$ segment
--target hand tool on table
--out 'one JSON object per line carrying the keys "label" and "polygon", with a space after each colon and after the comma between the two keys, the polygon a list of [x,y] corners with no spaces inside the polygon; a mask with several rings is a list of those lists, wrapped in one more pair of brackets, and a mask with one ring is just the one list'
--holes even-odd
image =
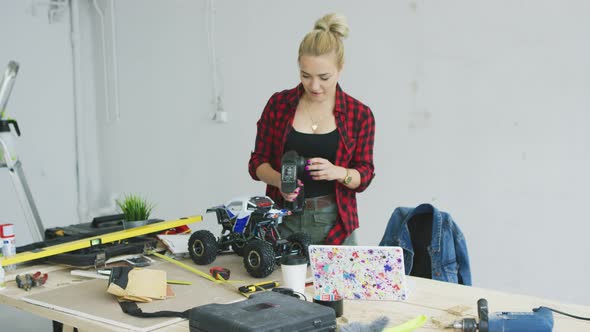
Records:
{"label": "hand tool on table", "polygon": [[215,279],[220,280],[228,280],[230,277],[230,270],[219,266],[215,266],[210,268],[210,273]]}
{"label": "hand tool on table", "polygon": [[15,278],[18,288],[24,289],[26,291],[30,290],[33,287],[37,287],[43,285],[47,281],[48,277],[48,273],[42,273],[39,271],[33,274],[17,275]]}
{"label": "hand tool on table", "polygon": [[239,287],[238,290],[242,293],[251,293],[263,290],[271,289],[279,286],[279,283],[275,281],[265,281],[267,282],[263,282]]}
{"label": "hand tool on table", "polygon": [[460,321],[457,321],[451,326],[455,329],[464,332],[502,332],[519,331],[550,332],[553,328],[553,315],[549,308],[542,307],[536,308],[531,312],[495,312],[490,314],[488,311],[488,304],[486,299],[480,299],[477,304],[478,310],[479,322],[474,318],[465,318]]}

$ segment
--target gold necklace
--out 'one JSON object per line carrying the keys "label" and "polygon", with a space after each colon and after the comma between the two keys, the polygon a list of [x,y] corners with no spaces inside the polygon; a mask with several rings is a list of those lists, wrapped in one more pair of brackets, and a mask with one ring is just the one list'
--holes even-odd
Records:
{"label": "gold necklace", "polygon": [[328,113],[323,114],[317,121],[314,120],[310,110],[308,109],[310,108],[306,108],[307,111],[310,119],[312,123],[311,126],[312,132],[313,130],[314,134],[317,129],[319,124],[327,114]]}

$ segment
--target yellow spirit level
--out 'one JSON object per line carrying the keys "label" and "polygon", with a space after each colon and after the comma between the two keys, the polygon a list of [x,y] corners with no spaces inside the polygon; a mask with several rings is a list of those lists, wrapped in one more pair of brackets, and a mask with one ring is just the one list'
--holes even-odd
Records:
{"label": "yellow spirit level", "polygon": [[109,243],[138,236],[157,232],[176,227],[200,221],[202,221],[202,216],[192,216],[173,220],[163,221],[138,227],[114,232],[69,242],[25,252],[19,253],[13,256],[0,258],[0,265],[4,266],[21,263],[59,254],[72,251],[90,247],[97,245]]}

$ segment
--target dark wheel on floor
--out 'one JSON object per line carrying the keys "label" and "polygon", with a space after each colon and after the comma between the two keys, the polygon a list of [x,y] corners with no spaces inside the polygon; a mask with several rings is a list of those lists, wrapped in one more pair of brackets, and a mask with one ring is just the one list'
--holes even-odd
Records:
{"label": "dark wheel on floor", "polygon": [[233,250],[237,255],[242,256],[243,256],[245,246],[246,246],[247,243],[248,242],[239,240],[231,244],[232,251]]}
{"label": "dark wheel on floor", "polygon": [[188,250],[193,262],[199,265],[206,265],[212,263],[216,258],[218,251],[218,246],[217,241],[215,237],[210,231],[205,230],[201,230],[192,234],[188,242]]}
{"label": "dark wheel on floor", "polygon": [[256,239],[248,242],[244,248],[243,255],[243,260],[245,268],[250,275],[257,278],[263,278],[269,275],[274,271],[275,263],[275,253],[271,244],[265,241]]}
{"label": "dark wheel on floor", "polygon": [[309,264],[309,254],[308,249],[311,242],[311,238],[309,234],[304,232],[300,232],[289,235],[287,239],[289,242],[290,250],[288,251],[292,254],[300,255],[308,258],[308,262]]}

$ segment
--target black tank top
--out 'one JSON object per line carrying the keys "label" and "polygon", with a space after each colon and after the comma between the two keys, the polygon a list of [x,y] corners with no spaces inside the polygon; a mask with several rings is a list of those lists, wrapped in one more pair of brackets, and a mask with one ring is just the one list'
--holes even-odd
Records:
{"label": "black tank top", "polygon": [[[337,129],[325,134],[312,134],[302,133],[292,128],[287,137],[284,152],[295,150],[301,156],[305,157],[306,159],[311,158],[318,157],[326,159],[333,163],[335,162],[336,154],[339,138]],[[304,193],[306,198],[310,198],[332,194],[334,193],[334,181],[320,180],[316,181],[311,178],[305,170],[303,176],[300,178],[304,184]]]}

